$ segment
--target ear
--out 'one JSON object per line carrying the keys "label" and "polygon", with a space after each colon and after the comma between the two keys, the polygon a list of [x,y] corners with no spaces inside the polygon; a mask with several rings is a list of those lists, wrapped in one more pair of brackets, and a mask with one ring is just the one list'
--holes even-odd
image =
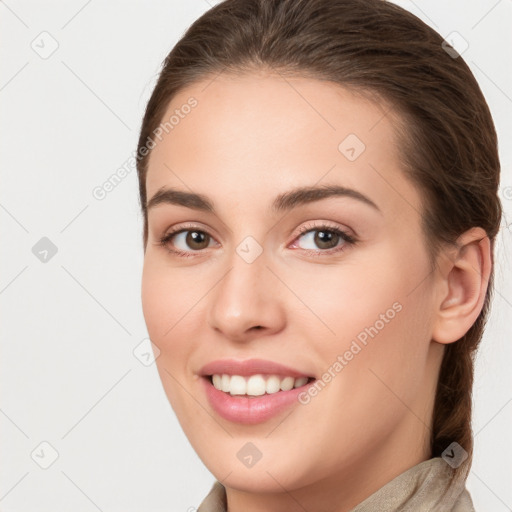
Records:
{"label": "ear", "polygon": [[488,285],[492,262],[491,245],[488,237],[482,228],[471,228],[457,239],[457,247],[442,254],[441,259],[438,263],[439,273],[437,283],[438,290],[434,325],[432,339],[438,343],[447,344],[457,341],[467,333],[478,317],[482,309]]}

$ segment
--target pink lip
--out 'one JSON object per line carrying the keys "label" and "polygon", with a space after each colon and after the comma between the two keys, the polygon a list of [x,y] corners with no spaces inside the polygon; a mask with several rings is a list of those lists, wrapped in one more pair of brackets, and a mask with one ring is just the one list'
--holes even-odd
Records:
{"label": "pink lip", "polygon": [[233,359],[224,359],[211,362],[202,367],[198,374],[205,376],[209,376],[215,374],[223,374],[247,376],[258,374],[285,376],[291,376],[295,378],[304,377],[310,377],[312,376],[281,364],[266,360],[260,359],[252,359],[240,361]]}
{"label": "pink lip", "polygon": [[312,376],[292,368],[270,361],[259,359],[240,361],[233,359],[225,359],[211,362],[201,368],[200,373],[207,398],[214,411],[223,418],[229,421],[242,424],[255,424],[264,422],[281,413],[293,405],[299,405],[298,395],[306,389],[313,381],[309,382],[302,386],[285,391],[253,397],[238,395],[233,396],[214,387],[209,376],[216,374],[223,374],[247,376],[256,374],[277,375],[281,377],[290,376],[296,378]]}
{"label": "pink lip", "polygon": [[303,386],[286,391],[280,391],[276,393],[263,395],[256,397],[250,398],[246,396],[238,395],[231,396],[230,394],[216,389],[210,381],[209,377],[201,378],[209,402],[214,411],[223,418],[234,423],[247,424],[255,424],[264,422],[277,415],[293,405],[299,405],[298,395],[306,390],[314,381],[309,382]]}

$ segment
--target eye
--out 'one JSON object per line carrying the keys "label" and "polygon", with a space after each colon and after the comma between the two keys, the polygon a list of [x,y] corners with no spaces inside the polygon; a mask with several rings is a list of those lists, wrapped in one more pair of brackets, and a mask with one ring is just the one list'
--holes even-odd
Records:
{"label": "eye", "polygon": [[[336,226],[323,225],[315,226],[308,225],[300,228],[300,234],[292,246],[297,246],[302,249],[316,255],[328,254],[338,252],[344,250],[350,245],[354,245],[357,241],[355,238]],[[167,233],[158,241],[158,245],[162,246],[169,252],[182,257],[189,257],[198,256],[203,250],[216,245],[214,239],[205,231],[195,226],[185,227],[181,226]]]}
{"label": "eye", "polygon": [[317,252],[335,252],[344,250],[347,245],[355,244],[356,240],[344,231],[337,227],[325,225],[311,227],[307,226],[301,228],[301,235],[296,239],[304,241],[299,246],[300,249],[311,250]]}
{"label": "eye", "polygon": [[177,254],[181,256],[194,256],[193,252],[199,252],[211,246],[213,239],[209,234],[195,227],[190,229],[180,228],[167,233],[160,239],[159,244],[167,249],[169,252]]}

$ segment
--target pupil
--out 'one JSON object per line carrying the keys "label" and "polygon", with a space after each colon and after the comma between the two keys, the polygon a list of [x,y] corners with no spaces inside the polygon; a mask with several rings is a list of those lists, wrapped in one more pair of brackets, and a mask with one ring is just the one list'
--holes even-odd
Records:
{"label": "pupil", "polygon": [[[315,237],[315,242],[319,247],[324,248],[331,248],[335,246],[337,241],[337,234],[332,232],[324,231],[319,231]],[[335,244],[331,244],[334,238]]]}
{"label": "pupil", "polygon": [[[193,244],[200,244],[198,245],[204,244],[204,243],[206,239],[205,233],[194,231],[189,232],[189,233],[187,237],[187,244],[191,246],[193,246]],[[198,247],[201,248],[203,247]]]}

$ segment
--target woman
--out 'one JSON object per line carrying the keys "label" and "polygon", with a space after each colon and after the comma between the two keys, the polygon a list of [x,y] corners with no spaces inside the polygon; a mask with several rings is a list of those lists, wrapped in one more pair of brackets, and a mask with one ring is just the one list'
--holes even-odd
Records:
{"label": "woman", "polygon": [[494,241],[499,228],[501,207],[497,194],[500,168],[495,129],[483,95],[465,62],[437,33],[407,11],[381,0],[227,0],[199,17],[167,57],[143,119],[138,148],[138,170],[144,226],[143,310],[150,338],[161,352],[156,362],[163,387],[183,429],[200,458],[217,479],[198,511],[301,511],[474,510],[465,482],[472,459],[471,400],[474,354],[482,335],[492,290]]}

